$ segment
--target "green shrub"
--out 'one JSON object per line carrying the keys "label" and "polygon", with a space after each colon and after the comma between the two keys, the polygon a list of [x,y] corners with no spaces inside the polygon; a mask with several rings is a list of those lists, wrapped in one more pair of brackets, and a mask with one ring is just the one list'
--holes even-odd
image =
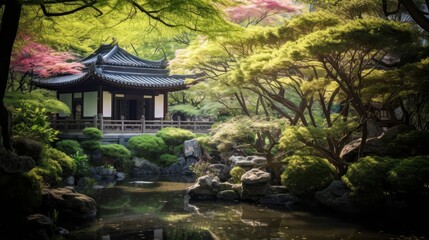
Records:
{"label": "green shrub", "polygon": [[87,176],[89,176],[89,165],[88,156],[82,152],[78,151],[74,154],[70,156],[74,159],[74,160],[76,164],[76,175]]}
{"label": "green shrub", "polygon": [[47,113],[45,108],[38,107],[34,105],[29,103],[21,102],[18,107],[12,111],[13,115],[12,131],[13,135],[28,138],[34,139],[45,143],[49,143],[54,141],[58,139],[56,135],[60,132],[50,127],[50,123],[48,120]]}
{"label": "green shrub", "polygon": [[319,190],[321,190],[328,186],[336,177],[336,171],[334,167],[325,159],[319,157],[313,156],[292,156],[284,160],[288,162],[288,163],[284,172],[281,176],[281,181],[284,186],[291,192],[297,195],[310,195],[314,193]]}
{"label": "green shrub", "polygon": [[102,164],[105,165],[113,165],[117,170],[122,171],[124,170],[125,166],[124,167],[125,161],[126,161],[130,159],[131,155],[130,151],[125,147],[123,145],[117,144],[108,144],[106,145],[101,145],[100,150],[103,157],[103,161]]}
{"label": "green shrub", "polygon": [[181,156],[183,154],[184,148],[184,144],[180,144],[180,145],[175,146],[173,150],[174,154],[177,156]]}
{"label": "green shrub", "polygon": [[84,151],[88,153],[92,153],[94,151],[101,148],[101,143],[97,140],[86,140],[81,142],[81,146],[84,150]]}
{"label": "green shrub", "polygon": [[154,161],[159,158],[160,155],[166,152],[167,148],[163,140],[160,138],[156,136],[150,135],[141,135],[139,136],[135,136],[131,138],[128,142],[128,148],[132,151],[132,155],[145,158],[149,160]]}
{"label": "green shrub", "polygon": [[204,151],[210,153],[214,151],[215,148],[216,150],[216,143],[215,145],[212,141],[211,143],[211,136],[206,134],[207,135],[203,135],[197,136],[196,140]]}
{"label": "green shrub", "polygon": [[60,140],[62,141],[58,141],[55,145],[55,148],[65,153],[70,156],[71,156],[77,152],[83,152],[83,150],[79,143],[80,142],[78,142],[74,140]]}
{"label": "green shrub", "polygon": [[50,176],[46,176],[48,181],[48,182],[53,181],[54,184],[55,181],[59,181],[64,177],[66,177],[74,175],[76,170],[76,164],[73,158],[62,152],[56,149],[49,147],[45,147],[42,152],[41,159],[39,167],[48,171]]}
{"label": "green shrub", "polygon": [[408,132],[399,134],[391,142],[387,144],[387,151],[389,156],[396,157],[405,157],[421,155],[429,155],[429,149],[428,145],[429,141],[429,132],[413,130]]}
{"label": "green shrub", "polygon": [[346,173],[342,178],[342,179],[352,191],[352,195],[358,203],[364,206],[373,206],[379,204],[384,200],[385,194],[389,188],[387,181],[388,172],[393,168],[398,161],[399,160],[387,157],[368,156],[358,160],[349,167]]}
{"label": "green shrub", "polygon": [[178,145],[183,144],[184,141],[192,139],[196,137],[196,135],[190,131],[188,130],[178,128],[166,127],[168,128],[163,128],[156,133],[156,136],[161,138],[163,140],[165,144],[171,148],[172,148]]}
{"label": "green shrub", "polygon": [[230,175],[232,176],[233,182],[237,184],[241,183],[241,176],[247,171],[239,166],[236,166],[234,167],[230,170]]}
{"label": "green shrub", "polygon": [[428,191],[429,181],[429,156],[417,156],[399,160],[395,166],[388,172],[388,177],[387,179],[393,190],[402,192],[415,193],[426,191]]}
{"label": "green shrub", "polygon": [[101,130],[98,129],[93,127],[88,127],[90,128],[85,128],[83,131],[83,135],[87,136],[88,137],[92,140],[99,140],[103,138],[103,134]]}
{"label": "green shrub", "polygon": [[167,167],[171,165],[172,164],[176,163],[177,161],[178,160],[176,155],[166,154],[162,154],[159,159],[157,163],[159,166],[163,167]]}
{"label": "green shrub", "polygon": [[114,161],[121,160],[129,159],[131,155],[130,151],[124,146],[119,144],[108,144],[104,145],[101,145],[100,150],[103,157],[105,157]]}

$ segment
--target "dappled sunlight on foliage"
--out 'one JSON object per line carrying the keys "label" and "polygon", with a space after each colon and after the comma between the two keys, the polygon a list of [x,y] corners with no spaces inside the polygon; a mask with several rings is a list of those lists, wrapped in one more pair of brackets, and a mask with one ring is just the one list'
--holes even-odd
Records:
{"label": "dappled sunlight on foliage", "polygon": [[281,182],[288,190],[294,194],[299,195],[311,195],[318,191],[323,189],[329,185],[337,177],[337,173],[333,165],[331,164],[325,159],[315,156],[302,156],[296,155],[291,157],[287,157],[284,161],[286,164],[286,168],[281,176]]}
{"label": "dappled sunlight on foliage", "polygon": [[31,138],[45,143],[49,143],[54,141],[58,139],[56,135],[60,132],[53,129],[50,124],[47,114],[46,109],[41,107],[35,106],[29,103],[21,102],[18,107],[13,110],[13,122],[12,129],[13,135],[18,136],[22,136],[27,138]]}

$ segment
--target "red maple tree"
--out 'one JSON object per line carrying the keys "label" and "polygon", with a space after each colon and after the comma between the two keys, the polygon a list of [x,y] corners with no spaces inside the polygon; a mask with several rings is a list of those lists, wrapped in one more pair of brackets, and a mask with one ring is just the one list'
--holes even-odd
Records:
{"label": "red maple tree", "polygon": [[31,72],[35,75],[44,78],[57,75],[70,74],[79,74],[84,66],[80,63],[76,62],[76,56],[70,52],[59,52],[46,45],[35,42],[30,36],[19,36],[21,44],[12,54],[11,68],[15,71],[25,73]]}
{"label": "red maple tree", "polygon": [[285,13],[292,13],[298,11],[300,7],[292,3],[288,0],[248,0],[245,4],[235,7],[230,7],[225,10],[231,21],[236,23],[241,24],[245,23],[246,26],[252,24],[257,24],[267,20],[271,17],[276,14]]}

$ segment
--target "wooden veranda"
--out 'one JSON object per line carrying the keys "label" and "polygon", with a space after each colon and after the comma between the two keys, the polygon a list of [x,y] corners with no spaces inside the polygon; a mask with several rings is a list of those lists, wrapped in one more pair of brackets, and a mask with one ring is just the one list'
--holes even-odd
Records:
{"label": "wooden veranda", "polygon": [[163,128],[168,127],[172,127],[190,130],[195,133],[208,133],[214,122],[210,120],[181,120],[179,116],[176,120],[146,120],[143,115],[140,120],[124,120],[126,119],[116,120],[107,119],[100,116],[94,116],[94,119],[52,119],[51,122],[53,128],[60,131],[62,133],[72,133],[81,132],[84,128],[93,127],[100,129],[104,133],[154,133]]}

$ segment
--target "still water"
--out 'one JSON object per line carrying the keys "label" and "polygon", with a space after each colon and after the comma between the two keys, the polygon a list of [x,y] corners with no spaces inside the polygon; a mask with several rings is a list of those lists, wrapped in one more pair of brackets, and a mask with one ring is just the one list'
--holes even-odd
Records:
{"label": "still water", "polygon": [[188,203],[185,197],[185,189],[193,183],[130,181],[108,187],[92,189],[86,193],[95,199],[99,207],[99,213],[97,219],[89,224],[78,223],[68,226],[70,233],[66,238],[72,240],[139,240],[143,239],[172,240],[183,240],[212,239],[227,240],[264,239],[268,240],[287,239],[416,239],[424,239],[423,235],[410,232],[405,233],[389,231],[379,225],[359,224],[347,219],[314,212],[282,209],[236,202],[202,201]]}

